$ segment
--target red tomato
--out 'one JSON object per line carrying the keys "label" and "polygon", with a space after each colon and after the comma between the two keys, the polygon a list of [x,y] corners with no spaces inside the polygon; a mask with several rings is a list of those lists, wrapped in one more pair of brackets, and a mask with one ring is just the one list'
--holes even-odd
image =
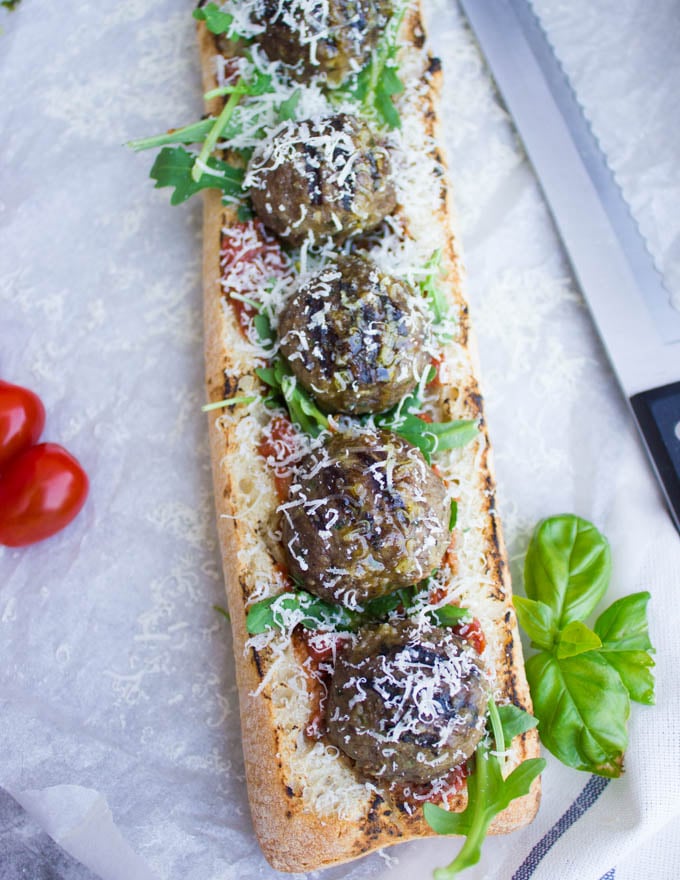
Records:
{"label": "red tomato", "polygon": [[45,425],[45,409],[38,396],[28,389],[0,380],[0,471],[15,456],[38,441]]}
{"label": "red tomato", "polygon": [[51,536],[69,524],[82,508],[89,490],[89,481],[78,461],[60,446],[50,443],[43,443],[26,449],[12,460],[0,478],[0,543],[9,546],[23,546],[35,543]]}

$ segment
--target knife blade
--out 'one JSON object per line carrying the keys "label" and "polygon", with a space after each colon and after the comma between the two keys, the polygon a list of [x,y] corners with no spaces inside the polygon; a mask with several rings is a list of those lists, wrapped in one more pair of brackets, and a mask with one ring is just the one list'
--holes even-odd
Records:
{"label": "knife blade", "polygon": [[598,331],[635,420],[677,528],[680,532],[680,312],[674,307],[638,227],[551,44],[527,0],[459,0],[526,149]]}

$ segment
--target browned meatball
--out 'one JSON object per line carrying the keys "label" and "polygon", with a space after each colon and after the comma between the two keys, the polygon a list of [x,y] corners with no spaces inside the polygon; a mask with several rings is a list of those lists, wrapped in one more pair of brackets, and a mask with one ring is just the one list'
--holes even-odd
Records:
{"label": "browned meatball", "polygon": [[391,782],[423,784],[441,777],[466,760],[474,751],[484,732],[489,687],[484,677],[479,657],[471,646],[446,629],[435,627],[420,628],[409,620],[362,630],[348,651],[338,658],[329,691],[326,716],[329,739],[354,761],[363,773]]}
{"label": "browned meatball", "polygon": [[279,333],[281,348],[298,380],[326,411],[356,414],[381,412],[392,406],[413,389],[429,364],[430,356],[425,349],[428,337],[428,323],[413,288],[405,282],[383,273],[369,260],[355,256],[339,258],[308,281],[287,303],[280,316]]}
{"label": "browned meatball", "polygon": [[426,462],[419,450],[397,435],[381,431],[355,435],[339,433],[302,460],[290,491],[289,501],[281,506],[283,543],[290,573],[309,591],[329,601],[338,602],[350,607],[420,581],[439,566],[450,539],[448,528],[449,507],[443,482]]}
{"label": "browned meatball", "polygon": [[311,3],[305,0],[260,0],[252,19],[266,28],[257,40],[271,60],[279,60],[295,68],[294,74],[304,79],[322,72],[330,84],[337,85],[354,70],[365,66],[392,12],[392,0],[328,0]]}
{"label": "browned meatball", "polygon": [[307,236],[316,239],[331,237],[342,240],[353,234],[373,229],[395,208],[396,199],[388,150],[364,122],[351,115],[339,114],[319,121],[286,122],[255,152],[248,167],[245,183],[249,188],[254,209],[264,224],[292,244],[300,244]]}

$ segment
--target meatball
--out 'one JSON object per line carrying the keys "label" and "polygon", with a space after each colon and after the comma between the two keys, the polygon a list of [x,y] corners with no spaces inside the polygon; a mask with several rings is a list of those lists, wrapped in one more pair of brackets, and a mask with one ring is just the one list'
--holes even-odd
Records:
{"label": "meatball", "polygon": [[489,690],[478,656],[471,646],[445,628],[420,628],[411,621],[404,620],[360,631],[350,649],[338,658],[329,690],[326,716],[329,739],[354,761],[363,773],[391,782],[425,784],[443,776],[470,757],[483,735]]}
{"label": "meatball", "polygon": [[284,122],[254,154],[247,169],[245,185],[249,187],[254,210],[267,226],[293,245],[299,244],[307,237],[318,238],[332,236],[338,240],[374,228],[395,208],[396,198],[388,150],[364,122],[351,115],[340,114],[318,121]]}
{"label": "meatball", "polygon": [[413,389],[428,366],[431,356],[425,351],[428,338],[428,323],[413,288],[405,282],[383,273],[369,260],[357,256],[340,258],[317,274],[288,301],[279,318],[279,335],[282,350],[298,380],[326,411],[355,414],[380,412],[392,406]]}
{"label": "meatball", "polygon": [[443,482],[426,462],[419,450],[397,435],[381,431],[356,434],[336,434],[322,446],[302,459],[291,488],[288,501],[281,506],[283,543],[290,574],[308,590],[324,599],[352,607],[420,581],[439,566],[450,540],[448,527],[449,507]]}
{"label": "meatball", "polygon": [[261,0],[252,16],[255,22],[265,27],[258,40],[268,57],[296,68],[295,74],[305,79],[322,72],[330,85],[339,85],[352,71],[361,68],[367,63],[392,12],[392,3],[388,0],[310,0]]}

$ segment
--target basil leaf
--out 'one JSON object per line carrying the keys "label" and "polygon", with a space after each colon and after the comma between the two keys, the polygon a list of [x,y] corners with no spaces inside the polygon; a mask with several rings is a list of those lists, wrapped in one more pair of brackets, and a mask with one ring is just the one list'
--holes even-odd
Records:
{"label": "basil leaf", "polygon": [[265,347],[270,347],[273,345],[275,336],[268,316],[262,313],[256,313],[253,318],[253,323],[261,343]]}
{"label": "basil leaf", "polygon": [[610,652],[601,651],[600,655],[619,675],[632,700],[647,705],[655,705],[655,686],[654,677],[651,671],[655,664],[653,659],[646,651],[632,651]]}
{"label": "basil leaf", "polygon": [[412,605],[415,593],[415,587],[408,587],[406,588],[401,588],[384,596],[369,601],[364,604],[362,616],[369,619],[374,619],[386,617],[387,615],[401,606],[408,608]]}
{"label": "basil leaf", "polygon": [[527,661],[526,668],[536,716],[540,721],[542,742],[559,760],[571,767],[609,777],[619,777],[622,771],[623,754],[627,745],[626,723],[630,710],[629,695],[618,673],[595,651],[560,660],[548,653],[537,654]]}
{"label": "basil leaf", "polygon": [[458,501],[452,498],[450,506],[449,531],[453,531],[456,527],[458,512]]}
{"label": "basil leaf", "polygon": [[515,595],[513,598],[513,602],[521,628],[526,632],[534,646],[547,650],[551,649],[557,636],[557,628],[553,613],[549,606],[544,603]]}
{"label": "basil leaf", "polygon": [[591,523],[573,515],[560,515],[545,520],[539,524],[532,538],[526,555],[524,575],[526,595],[531,599],[542,601],[551,608],[560,627],[574,620],[584,619],[592,612],[606,591],[611,573],[611,556],[608,541]]}
{"label": "basil leaf", "polygon": [[649,653],[654,650],[649,636],[646,611],[650,596],[649,592],[640,592],[622,598],[616,601],[598,617],[594,629],[602,641],[601,655],[619,674],[632,700],[648,705],[653,705],[655,701],[654,686],[654,678],[651,670],[655,664]]}
{"label": "basil leaf", "polygon": [[514,704],[497,705],[498,714],[499,714],[506,746],[510,744],[515,737],[524,733],[538,725],[538,720],[532,715]]}
{"label": "basil leaf", "polygon": [[601,647],[601,641],[597,634],[590,630],[586,625],[579,621],[571,621],[559,634],[556,649],[556,658],[561,659],[576,656]]}
{"label": "basil leaf", "polygon": [[650,597],[650,592],[639,592],[617,600],[599,616],[595,624],[594,629],[602,641],[604,650],[611,651],[644,651],[653,650],[648,631],[646,610]]}
{"label": "basil leaf", "polygon": [[489,752],[482,744],[476,750],[474,771],[467,779],[468,803],[463,813],[452,813],[428,802],[424,806],[425,819],[437,834],[458,834],[467,835],[462,848],[448,867],[436,869],[433,874],[435,880],[450,880],[463,870],[477,863],[481,855],[481,847],[493,818],[517,798],[528,794],[532,783],[545,767],[545,760],[540,758],[529,759],[518,766],[507,778],[503,779],[499,760]]}
{"label": "basil leaf", "polygon": [[172,148],[164,147],[157,156],[149,176],[156,181],[155,188],[173,187],[174,191],[171,197],[171,205],[179,205],[202,189],[211,188],[218,189],[232,197],[243,196],[242,187],[244,172],[212,157],[207,159],[206,165],[217,173],[213,174],[203,173],[198,181],[193,180],[192,171],[196,158],[193,154],[181,147]]}

